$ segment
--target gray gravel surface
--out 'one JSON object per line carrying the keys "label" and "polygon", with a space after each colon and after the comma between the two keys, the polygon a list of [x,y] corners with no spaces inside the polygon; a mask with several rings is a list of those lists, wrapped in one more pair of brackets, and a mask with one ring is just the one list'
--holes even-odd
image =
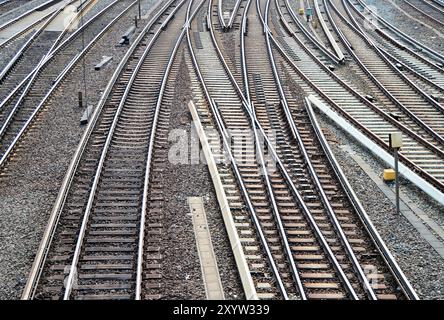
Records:
{"label": "gray gravel surface", "polygon": [[[399,10],[396,6],[397,6],[402,9],[410,15],[421,21],[425,18],[406,5],[402,3],[402,0],[364,0],[365,3],[376,7],[379,15],[399,29],[423,44],[444,54],[444,38],[423,25],[405,15],[403,11]],[[438,30],[442,34],[444,30]],[[395,3],[396,7],[392,4]]]}
{"label": "gray gravel surface", "polygon": [[[348,145],[359,155],[377,172],[382,172],[385,166],[354,141],[354,140],[324,117],[317,115],[321,120],[321,124],[336,157],[369,216],[393,255],[419,295],[421,299],[444,299],[444,261],[430,245],[423,239],[412,225],[403,217],[397,217],[393,205],[367,175],[345,151],[341,149],[341,145]],[[415,204],[422,208],[431,218],[444,213],[444,209],[431,201],[420,191],[411,186],[406,187],[407,182],[403,181],[401,189],[415,200]]]}
{"label": "gray gravel surface", "polygon": [[[78,107],[77,92],[83,90],[82,75],[82,65],[78,65],[70,74],[39,116],[31,131],[26,135],[12,160],[7,166],[0,177],[0,246],[2,250],[0,257],[0,299],[19,299],[28,274],[62,180],[83,131],[84,127],[79,127],[79,121],[84,110]],[[117,43],[123,33],[134,16],[134,12],[129,17],[118,22],[94,47],[87,55],[85,62],[89,105],[96,105],[103,90],[128,47],[118,47],[111,45]],[[113,60],[109,65],[100,71],[94,71],[93,67],[104,55],[113,55]],[[144,21],[139,25],[143,25],[148,21]]]}

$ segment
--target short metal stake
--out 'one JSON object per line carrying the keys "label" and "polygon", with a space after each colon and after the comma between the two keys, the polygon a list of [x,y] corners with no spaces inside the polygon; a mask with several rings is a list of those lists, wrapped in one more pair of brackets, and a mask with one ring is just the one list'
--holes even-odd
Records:
{"label": "short metal stake", "polygon": [[80,90],[78,93],[78,97],[79,107],[82,108],[83,106],[83,100],[82,93]]}
{"label": "short metal stake", "polygon": [[394,148],[394,153],[395,169],[395,184],[396,202],[396,214],[399,215],[400,215],[400,209],[399,190],[399,182],[398,171],[399,173],[398,166],[398,148]]}
{"label": "short metal stake", "polygon": [[395,184],[396,202],[396,214],[400,216],[400,211],[399,190],[399,174],[398,163],[399,157],[398,153],[400,149],[402,146],[402,134],[399,132],[394,132],[389,134],[389,146],[393,149],[394,155]]}

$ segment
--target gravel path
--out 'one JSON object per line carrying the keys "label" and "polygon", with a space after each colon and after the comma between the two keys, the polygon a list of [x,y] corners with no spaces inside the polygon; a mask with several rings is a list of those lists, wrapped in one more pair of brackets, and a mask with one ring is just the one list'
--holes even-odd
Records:
{"label": "gravel path", "polygon": [[[404,217],[400,218],[394,215],[395,209],[393,205],[367,175],[340,145],[349,145],[354,152],[361,156],[376,172],[382,172],[386,166],[372,156],[362,147],[356,144],[354,140],[323,116],[320,116],[321,124],[335,155],[348,179],[380,234],[402,269],[414,287],[421,299],[444,299],[444,261],[430,245],[420,236],[416,230]],[[420,191],[403,180],[401,189],[410,196],[421,209],[431,217],[441,216],[441,220],[436,222],[442,225],[442,217],[444,209],[424,196]]]}
{"label": "gravel path", "polygon": [[[0,257],[0,299],[19,299],[37,249],[62,180],[83,131],[84,127],[80,127],[79,123],[83,110],[78,108],[77,92],[83,90],[82,75],[82,69],[81,65],[75,68],[39,116],[39,122],[35,123],[21,143],[21,147],[0,177],[0,246],[2,250]],[[102,92],[128,47],[117,47],[109,44],[117,44],[121,36],[133,20],[135,7],[130,15],[116,24],[111,29],[87,55],[86,60],[86,77],[88,92],[88,105],[96,105]],[[100,71],[94,71],[94,65],[101,60],[103,55],[112,55],[113,59],[110,64]],[[148,21],[144,20],[143,25]]]}

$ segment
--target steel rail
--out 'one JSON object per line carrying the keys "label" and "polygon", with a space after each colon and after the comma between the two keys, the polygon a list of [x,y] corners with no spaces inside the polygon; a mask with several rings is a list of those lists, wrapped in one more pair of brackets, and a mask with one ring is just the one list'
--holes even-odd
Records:
{"label": "steel rail", "polygon": [[[0,110],[16,96],[19,92],[31,78],[35,80],[34,75],[38,70],[40,72],[42,68],[48,64],[52,59],[60,50],[68,45],[68,43],[72,41],[92,23],[99,17],[103,15],[106,11],[119,2],[119,0],[115,0],[92,17],[73,33],[55,48],[51,48],[51,51],[46,55],[42,65],[39,65],[30,72],[8,95],[0,104]],[[26,90],[22,92],[20,99],[22,99],[26,96],[27,92]],[[59,42],[57,40],[62,39],[59,36],[55,43]],[[135,3],[131,4],[132,7]]]}
{"label": "steel rail", "polygon": [[288,0],[285,0],[285,4],[287,9],[291,16],[293,21],[297,24],[299,28],[306,37],[320,50],[327,56],[336,64],[341,64],[344,60],[344,58],[340,59],[336,54],[331,52],[326,48],[324,44],[320,43],[320,41],[309,32],[302,23],[301,23],[291,7]]}
{"label": "steel rail", "polygon": [[[226,67],[227,72],[230,76],[231,81],[234,82],[235,86],[239,92],[242,97],[242,92],[236,83],[233,76],[228,68],[227,64],[225,63],[224,62],[225,69]],[[273,148],[269,148],[273,156],[274,155],[277,161],[279,165],[280,161],[276,154],[275,155],[274,150]],[[264,135],[264,137],[265,141],[269,143],[269,142],[265,134],[262,132]],[[260,124],[258,124],[259,129],[261,130]],[[218,49],[218,54],[221,54],[219,50]],[[247,25],[243,24],[244,28]],[[223,61],[223,57],[221,57],[222,62]],[[289,179],[289,180],[291,184],[291,179]],[[247,109],[247,113],[249,110],[250,109]],[[245,31],[246,31],[246,29],[242,29]],[[270,145],[271,147],[271,144]]]}
{"label": "steel rail", "polygon": [[[381,29],[377,24],[372,21],[368,21],[361,11],[352,4],[351,7],[358,15],[363,21],[367,21],[373,24],[375,33],[377,33],[379,36],[400,49],[407,52],[414,57],[430,67],[440,72],[443,72],[443,65],[440,66],[433,62],[427,59],[422,55],[419,54],[404,44],[394,38]],[[381,46],[378,47],[384,52],[388,52],[384,50]],[[325,4],[327,1],[323,0]],[[420,74],[417,75],[421,76]]]}
{"label": "steel rail", "polygon": [[248,19],[247,15],[251,1],[252,0],[248,0],[243,13],[242,20],[240,37],[241,57],[241,63],[243,79],[244,90],[245,98],[247,102],[251,102],[250,91],[249,86],[248,75],[246,71],[247,69],[246,63],[245,46],[245,37],[247,34],[247,27]]}
{"label": "steel rail", "polygon": [[[64,12],[62,11],[74,2],[79,0],[73,0],[67,3],[54,12],[33,34],[24,44],[13,57],[5,67],[0,73],[0,85],[4,79],[11,70],[16,64],[20,58],[34,41],[59,14]],[[60,36],[64,35],[71,26],[74,20],[74,16],[70,21],[56,40],[55,43],[60,42]],[[47,54],[52,51],[53,47],[51,47]],[[75,15],[78,16],[79,12]]]}
{"label": "steel rail", "polygon": [[[290,110],[280,79],[270,41],[270,33],[267,33],[267,47],[270,61],[272,65],[273,73],[282,100],[281,104],[283,108],[294,139],[298,144],[301,151],[311,177],[320,196],[327,214],[339,237],[351,263],[370,299],[377,300],[376,295],[369,282],[346,236],[339,222],[327,196],[323,188],[308,154],[305,146]],[[265,12],[264,22],[268,25],[268,17],[270,9],[269,10],[271,0],[267,0],[267,8]],[[345,282],[348,287],[350,292],[355,292],[349,281]],[[276,7],[278,7],[277,0],[275,0]],[[348,280],[344,273],[343,276]]]}
{"label": "steel rail", "polygon": [[[379,47],[379,48],[384,55],[394,63],[399,63],[399,64],[402,68],[406,70],[419,80],[424,82],[428,85],[434,89],[443,93],[444,93],[444,87],[436,83],[432,80],[421,74],[405,63],[405,62],[401,61],[394,56],[386,50],[381,47]],[[435,99],[434,99],[433,95],[429,94],[432,99],[437,100]]]}
{"label": "steel rail", "polygon": [[391,271],[406,296],[412,300],[419,300],[418,296],[405,275],[390,252],[385,243],[374,226],[347,179],[329,146],[327,141],[317,120],[309,99],[305,98],[305,106],[313,128],[317,136],[322,148],[327,156],[336,176],[339,180],[342,187],[346,193],[349,200],[352,204],[359,217],[379,252],[380,252],[387,265]]}
{"label": "steel rail", "polygon": [[[323,244],[323,248],[326,252],[327,256],[334,262],[336,259],[332,251],[319,228],[317,224],[295,186],[291,178],[268,138],[264,130],[252,113],[252,108],[248,104],[228,66],[214,38],[213,41],[219,57],[223,64],[226,71],[229,76],[231,81],[236,88],[243,100],[243,106],[250,118],[254,120],[273,158],[276,162],[278,167],[281,172],[293,195],[297,200],[301,207],[303,212],[319,241]],[[264,26],[264,30],[268,30],[268,26]],[[263,18],[259,15],[261,19]]]}
{"label": "steel rail", "polygon": [[[40,8],[52,2],[54,0],[50,0],[36,7],[29,10],[15,18],[12,19],[1,25],[0,26],[0,31],[4,30],[5,29],[11,25],[14,24],[20,20],[31,14],[36,11]],[[49,15],[53,13],[53,12],[58,9],[55,9],[49,13]],[[56,6],[57,6],[57,4],[53,5]]]}
{"label": "steel rail", "polygon": [[[260,0],[256,0],[256,3],[258,14],[266,32],[265,37],[269,59],[273,70],[273,74],[282,104],[285,111],[289,110],[284,90],[281,84],[279,76],[272,51],[270,42],[271,32],[268,25],[268,21],[270,0],[266,0],[266,4],[264,16],[262,16],[260,8]],[[304,212],[309,221],[312,226],[312,228],[319,231],[318,237],[327,253],[327,255],[334,268],[339,275],[341,282],[354,300],[358,300],[359,298],[346,275],[336,258],[328,243],[321,232],[314,218],[308,210]],[[308,154],[306,153],[304,145],[297,130],[293,133],[295,139],[301,148],[304,158],[307,165],[311,162],[309,158],[305,158]],[[299,193],[297,197],[300,197]]]}
{"label": "steel rail", "polygon": [[[142,204],[139,239],[137,266],[136,281],[136,301],[141,299],[142,274],[144,257],[143,259],[144,238],[145,230],[145,213],[147,212],[148,204],[149,178],[150,178],[152,157],[156,130],[163,97],[167,83],[168,77],[179,47],[188,29],[189,25],[200,8],[206,0],[201,0],[201,1],[194,10],[192,14],[190,15],[192,5],[194,0],[190,0],[187,10],[185,23],[173,49],[165,71],[156,105],[153,123],[151,130],[150,137],[145,176]],[[172,13],[172,17],[180,6],[187,0],[183,0]]]}
{"label": "steel rail", "polygon": [[[75,56],[59,75],[50,89],[30,116],[4,153],[0,159],[0,169],[2,168],[17,143],[37,114],[64,78],[69,72],[90,49],[108,30],[112,26],[138,2],[138,0],[134,0],[133,3],[120,13],[98,33],[82,51]],[[4,125],[0,131],[0,137],[3,135],[12,119],[19,106],[25,97],[25,93],[29,90],[34,80],[37,76],[40,69],[51,59],[55,52],[54,50],[50,55],[45,57],[40,63],[36,70],[32,75],[18,102],[16,104],[13,110],[9,115]]]}
{"label": "steel rail", "polygon": [[222,10],[223,0],[218,0],[218,3],[217,10],[219,22],[223,31],[226,31],[227,29],[227,24],[226,26],[225,20],[223,16]]}
{"label": "steel rail", "polygon": [[[36,288],[40,278],[56,229],[59,220],[70,188],[82,156],[87,145],[87,143],[103,109],[105,104],[127,63],[147,33],[175,0],[169,0],[152,18],[134,41],[120,62],[113,74],[104,91],[84,132],[68,168],[65,175],[50,216],[49,221],[38,250],[26,284],[21,299],[24,300],[32,299],[34,297]],[[158,2],[157,6],[162,2]]]}
{"label": "steel rail", "polygon": [[[382,59],[388,63],[391,69],[392,69],[405,80],[406,78],[397,68],[394,64],[387,60],[387,58],[397,59],[391,56],[389,53],[378,46],[371,40],[367,36],[358,25],[356,20],[352,20],[355,26],[360,29],[357,31],[354,27],[354,31],[359,32],[361,29],[361,35],[365,42],[367,38],[368,40],[367,42],[370,46],[375,48],[376,52]],[[346,48],[351,50],[352,55],[357,58],[352,46],[348,40],[342,32],[336,25],[328,7],[327,0],[323,0],[325,5],[326,12],[330,19],[333,27],[336,31],[340,37]],[[425,80],[423,76],[417,73],[409,67],[405,65],[407,70],[412,71],[416,75],[422,79],[429,82],[434,86],[442,90],[442,88],[438,86],[434,83],[429,80]],[[435,68],[440,71],[437,66],[433,64],[426,59],[411,51],[411,53],[414,53],[415,57],[420,59],[429,65]],[[418,88],[420,90],[417,92],[429,101],[436,103],[433,98],[422,90]],[[395,45],[399,46],[402,50],[411,50],[397,42],[396,40],[392,39]],[[353,27],[341,14],[340,18],[345,21],[346,24],[353,28]],[[371,72],[364,66],[363,68],[365,73],[369,74]],[[359,13],[364,20],[366,18],[353,6],[354,10]],[[362,66],[363,64],[358,57],[357,62]],[[333,4],[333,9],[340,14],[335,6]],[[442,106],[438,104],[438,108],[442,111]],[[409,83],[412,83],[416,88],[417,86],[408,79]],[[383,57],[384,53],[387,57],[385,58]],[[424,97],[423,94],[427,95],[427,97]],[[377,32],[380,29],[376,29]],[[380,52],[377,50],[378,48]]]}
{"label": "steel rail", "polygon": [[231,13],[227,27],[229,29],[231,29],[234,23],[239,7],[242,0],[236,0],[235,6],[234,7]]}
{"label": "steel rail", "polygon": [[[87,8],[96,0],[83,0],[77,8],[76,14],[72,16],[72,17],[65,27],[61,33],[54,42],[50,49],[48,51],[49,53],[53,52],[58,45],[62,42],[62,40],[72,26],[75,22],[80,22],[77,20],[80,20],[85,10],[89,9]],[[92,20],[98,16],[96,15],[87,21],[89,24],[89,21],[94,21]],[[113,5],[117,3],[118,2],[115,2],[111,4],[112,5],[106,8],[110,9]],[[83,26],[82,24],[81,29]],[[77,32],[78,28],[76,31]]]}
{"label": "steel rail", "polygon": [[325,20],[322,15],[322,13],[320,9],[319,4],[317,0],[313,0],[313,6],[314,4],[316,14],[323,30],[331,46],[335,52],[337,57],[341,61],[345,60],[345,57],[342,51],[339,47],[325,22]]}
{"label": "steel rail", "polygon": [[[98,186],[99,181],[105,161],[119,118],[121,112],[124,106],[135,79],[139,72],[147,55],[150,53],[153,46],[161,33],[164,31],[162,27],[157,30],[147,46],[132,75],[128,82],[115,114],[110,128],[108,132],[104,147],[101,153],[99,161],[89,195],[77,241],[70,268],[69,274],[65,285],[64,300],[69,300],[73,285],[74,278],[77,271],[77,265],[80,255],[87,226]],[[171,56],[167,68],[164,72],[162,83],[162,90],[159,94],[159,99],[162,99],[163,91],[165,84],[164,79],[168,76],[172,61]],[[141,270],[139,274],[139,257],[138,262],[137,283],[138,291],[136,294],[136,300],[140,299]],[[176,12],[187,0],[182,0],[179,4],[169,15],[169,17],[173,17]],[[177,50],[178,44],[182,38],[184,31],[183,30],[177,41],[173,50],[173,54]],[[160,104],[158,101],[156,108],[154,121],[157,121]],[[146,196],[145,191],[148,185],[144,185],[144,196]],[[150,140],[149,150],[152,148]],[[153,122],[153,129],[156,122]],[[146,211],[146,206],[143,207]]]}
{"label": "steel rail", "polygon": [[[231,164],[234,175],[239,185],[239,187],[249,212],[250,212],[252,220],[260,242],[264,250],[273,275],[276,280],[278,289],[281,293],[285,300],[289,298],[278,269],[263,231],[256,212],[249,195],[238,167],[237,162],[232,153],[230,145],[227,140],[228,134],[222,119],[218,111],[218,108],[210,94],[203,76],[192,46],[190,33],[187,32],[188,45],[193,64],[208,103],[214,115],[217,127],[220,133],[225,152],[228,154],[228,157]],[[212,30],[211,23],[211,9],[209,5],[208,9],[207,20],[209,29]]]}
{"label": "steel rail", "polygon": [[[344,39],[344,35],[338,33],[349,54],[353,57],[359,66],[370,79],[392,102],[412,120],[424,130],[432,137],[442,145],[444,145],[444,138],[427,125],[424,121],[406,107],[389,91],[385,87],[373,74],[365,65]],[[329,0],[330,4],[339,18],[345,22],[363,41],[365,41],[370,48],[374,49],[375,52],[388,66],[396,74],[408,85],[412,87],[419,95],[434,106],[440,112],[444,113],[443,107],[435,101],[426,93],[409,79],[399,71],[399,70],[362,31],[359,26],[355,27],[345,19],[333,3]],[[339,30],[339,28],[336,24],[333,17],[331,23],[335,30]],[[332,17],[327,5],[326,10],[331,18]]]}
{"label": "steel rail", "polygon": [[[373,133],[337,104],[330,98],[316,85],[299,69],[274,38],[272,38],[274,44],[280,53],[298,75],[318,94],[332,106],[335,110],[383,149],[390,153],[392,151],[387,144],[380,138]],[[392,125],[404,132],[408,133],[412,138],[443,157],[444,152],[438,149],[396,120],[392,117],[391,117],[378,107],[370,102],[358,93],[356,92],[327,68],[312,54],[312,58],[328,73],[347,90],[374,111],[381,116]],[[399,158],[405,163],[405,165],[415,172],[437,189],[443,192],[444,188],[444,184],[431,175],[402,154],[399,154]]]}
{"label": "steel rail", "polygon": [[413,4],[406,0],[404,0],[404,4],[405,3],[412,8],[418,12],[425,16],[429,19],[437,24],[438,24],[442,27],[444,27],[444,22],[441,21],[432,16],[423,10],[417,7]]}
{"label": "steel rail", "polygon": [[[264,174],[262,176],[265,181],[265,183],[270,201],[272,205],[273,217],[278,227],[278,231],[280,235],[282,244],[285,250],[287,258],[297,290],[301,296],[302,300],[306,300],[307,298],[293,255],[283,224],[274,194],[273,188],[269,176],[267,167],[263,157],[264,151],[260,143],[255,122],[258,122],[257,119],[254,105],[250,99],[248,79],[248,74],[246,60],[246,55],[244,33],[241,31],[241,48],[242,70],[244,85],[248,93],[246,101],[250,108],[254,117],[250,119],[251,125],[253,129],[256,145],[258,149],[260,164],[262,170]],[[243,18],[247,17],[251,0],[248,0]]]}
{"label": "steel rail", "polygon": [[[439,11],[444,13],[444,3],[438,0],[431,0],[434,4],[438,5],[438,6],[439,7],[435,7]],[[423,2],[425,2],[432,6],[432,4],[427,1],[423,0]],[[442,8],[437,8],[440,7]]]}
{"label": "steel rail", "polygon": [[442,64],[444,64],[444,56],[436,51],[428,47],[406,34],[381,17],[378,14],[374,13],[372,9],[365,3],[361,0],[357,0],[358,3],[380,22],[393,32],[402,38],[407,42],[416,47],[426,52],[433,57]]}
{"label": "steel rail", "polygon": [[417,85],[402,73],[398,69],[381,51],[377,45],[369,38],[362,29],[357,22],[350,11],[349,6],[345,1],[349,2],[351,0],[342,0],[345,9],[347,13],[352,21],[352,24],[342,15],[331,1],[332,0],[328,0],[340,18],[362,38],[370,47],[374,49],[377,54],[382,60],[386,62],[389,67],[405,81],[408,85],[412,87],[414,91],[415,91],[432,105],[440,112],[444,114],[444,108],[441,104],[436,101],[426,92]]}

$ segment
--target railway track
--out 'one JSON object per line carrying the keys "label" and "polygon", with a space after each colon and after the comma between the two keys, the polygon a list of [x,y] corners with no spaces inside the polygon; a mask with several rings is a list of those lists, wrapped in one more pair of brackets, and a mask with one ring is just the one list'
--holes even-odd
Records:
{"label": "railway track", "polygon": [[[185,32],[183,26],[188,10],[187,1],[169,1],[150,22],[135,42],[114,76],[96,112],[97,116],[83,140],[84,146],[78,153],[75,167],[71,168],[72,178],[61,191],[64,200],[57,208],[57,221],[48,232],[48,242],[41,246],[41,259],[36,260],[33,280],[28,283],[24,298],[104,299],[127,299],[156,298],[148,292],[157,279],[151,276],[160,273],[150,267],[161,266],[161,262],[142,264],[143,260],[156,259],[154,241],[161,227],[151,221],[155,218],[155,202],[148,204],[148,200],[155,198],[156,182],[150,183],[150,170],[158,165],[153,149],[156,143],[157,127],[161,132],[168,113],[167,106],[171,98],[167,89],[168,79],[173,77],[177,69],[173,62]],[[150,212],[150,217],[145,220],[146,212]],[[64,288],[64,279],[67,284]]]}
{"label": "railway track", "polygon": [[[112,26],[122,18],[128,16],[137,3],[137,1],[115,1],[98,13],[80,28],[61,43],[39,62],[36,68],[25,77],[8,95],[0,104],[0,167],[6,163],[10,155],[36,116],[67,74]],[[84,30],[94,30],[96,28],[96,32],[87,33],[84,37],[80,36]],[[104,25],[102,25],[103,21],[110,21]],[[81,44],[85,41],[85,47]]]}
{"label": "railway track", "polygon": [[[387,149],[387,133],[400,129],[405,135],[401,160],[416,170],[438,188],[443,190],[444,170],[440,165],[444,156],[439,139],[417,121],[395,119],[386,105],[398,105],[389,100],[370,102],[337,76],[330,64],[340,62],[331,50],[313,40],[305,30],[291,30],[299,23],[286,20],[291,14],[288,4],[278,0],[248,0],[245,6],[232,2],[232,16],[222,14],[229,6],[220,1],[169,0],[138,36],[115,72],[93,115],[65,177],[23,294],[24,299],[163,299],[162,270],[164,263],[159,245],[164,231],[162,224],[162,171],[167,158],[166,143],[174,80],[178,70],[179,52],[183,52],[190,74],[197,114],[208,131],[209,140],[245,256],[245,264],[254,283],[254,297],[261,299],[418,299],[416,294],[368,218],[330,151],[307,96],[312,95],[333,107],[380,145]],[[2,137],[2,165],[17,142],[43,104],[22,119],[26,125]],[[231,53],[225,41],[237,38],[240,50]],[[61,78],[80,57],[75,56],[63,71]],[[185,35],[190,53],[185,53]],[[341,47],[346,49],[350,42],[346,40]],[[9,134],[12,143],[3,142]],[[355,56],[349,50],[346,59]],[[384,90],[373,83],[374,90]]]}
{"label": "railway track", "polygon": [[433,27],[435,27],[439,29],[444,27],[444,9],[436,5],[431,2],[423,0],[404,0],[403,2],[411,8],[416,11],[420,13],[424,18],[425,23],[429,24]]}
{"label": "railway track", "polygon": [[[406,122],[411,128],[420,132],[411,124],[414,122],[431,137],[435,139],[434,144],[441,149],[444,142],[444,129],[441,124],[444,122],[444,108],[424,91],[417,86],[401,73],[397,67],[390,61],[370,42],[366,41],[367,40],[358,29],[353,29],[344,16],[346,8],[340,8],[332,4],[334,10],[330,11],[334,21],[335,26],[335,30],[341,30],[341,39],[349,52],[354,58],[361,70],[356,72],[363,78],[369,78],[375,86],[374,92],[380,92],[376,99],[386,106],[389,112],[403,114],[403,117],[409,118]],[[336,5],[340,5],[337,0]]]}
{"label": "railway track", "polygon": [[[50,29],[52,20],[63,17],[63,8],[53,14],[53,16],[40,27],[14,54],[1,72],[0,77],[2,88],[0,95],[2,101],[0,105],[0,110],[15,103],[14,99],[23,94],[23,90],[30,79],[36,79],[35,74],[44,71],[45,67],[50,62],[53,56],[72,46],[71,52],[80,51],[84,41],[90,41],[99,30],[97,24],[104,14],[105,14],[119,2],[115,1],[86,21],[83,20],[84,13],[94,1],[74,1],[70,3],[78,3],[79,11],[68,21],[62,31],[46,31],[47,28]],[[78,29],[72,32],[71,28],[81,20],[84,22]],[[116,11],[103,19],[111,19],[112,15],[117,15]],[[90,33],[87,37],[82,38],[84,32]],[[46,60],[46,64],[41,62]]]}
{"label": "railway track", "polygon": [[[314,28],[311,23],[307,22],[303,17],[295,13],[298,7],[295,2],[293,2],[286,0],[285,3],[286,10],[288,14],[291,18],[291,20],[285,20],[285,28],[291,28],[291,26],[296,25],[296,32],[300,33],[304,38],[304,43],[312,48],[312,50],[321,52],[321,56],[325,61],[327,63],[339,64],[339,63],[343,62],[344,56],[336,49],[331,46],[331,42],[323,37],[322,37],[320,32],[316,32]],[[272,15],[272,19],[276,21],[277,17],[273,16]]]}
{"label": "railway track", "polygon": [[[363,131],[370,135],[380,145],[387,149],[387,137],[390,130],[400,130],[406,134],[406,138],[409,139],[404,151],[408,165],[413,168],[440,190],[442,190],[442,168],[434,163],[441,163],[443,150],[430,142],[430,138],[426,132],[422,132],[427,140],[417,134],[416,129],[421,134],[421,130],[407,122],[402,118],[398,122],[378,100],[371,102],[363,95],[358,93],[353,87],[342,80],[333,72],[325,64],[309,47],[305,46],[305,42],[296,34],[292,33],[295,43],[289,38],[287,32],[282,32],[275,38],[285,52],[286,58],[296,72],[301,74],[303,79],[310,80],[305,83],[306,92],[310,92],[314,89],[317,93],[327,99],[330,105],[335,105],[336,111],[343,115]],[[285,6],[281,5],[279,14],[283,20]],[[434,162],[429,157],[435,158]]]}
{"label": "railway track", "polygon": [[[404,72],[407,77],[418,84],[421,88],[432,96],[438,101],[442,101],[443,97],[444,79],[444,70],[442,65],[421,55],[418,49],[395,39],[385,31],[376,27],[373,29],[368,27],[365,31],[366,35],[370,37],[373,42],[378,45],[379,49],[394,63],[398,65]],[[348,5],[353,10],[350,12],[355,12],[354,18],[363,26],[367,22],[364,15],[354,5]]]}
{"label": "railway track", "polygon": [[[0,73],[0,83],[4,84],[11,72],[14,72],[16,76],[12,81],[15,85],[21,82],[36,66],[43,57],[48,56],[51,52],[63,39],[73,25],[79,21],[81,15],[87,6],[81,6],[84,4],[83,0],[75,0],[65,4],[52,14],[31,36],[12,57]],[[53,31],[48,31],[55,27],[57,20],[63,18],[66,13],[64,12],[67,7],[73,5],[82,9],[71,18],[61,32]],[[93,1],[88,1],[86,2],[90,3]]]}
{"label": "railway track", "polygon": [[[43,21],[60,8],[63,4],[60,5],[57,1],[50,0],[36,7],[35,7],[4,23],[0,25],[0,32],[3,32],[8,29],[12,27],[16,28],[17,25],[25,23],[24,29],[28,29],[33,26],[37,23],[39,23]],[[30,20],[29,18],[31,15],[35,15],[34,20],[26,24],[26,20]]]}
{"label": "railway track", "polygon": [[3,0],[1,1],[0,2],[0,15],[2,15],[17,7],[17,5],[23,0]]}
{"label": "railway track", "polygon": [[[323,221],[320,228],[323,234],[327,235],[329,243],[333,243],[336,256],[341,257],[341,267],[349,272],[354,271],[355,280],[350,275],[346,276],[354,284],[353,288],[359,298],[380,299],[396,297],[396,290],[393,286],[390,290],[390,280],[377,284],[370,284],[372,276],[378,277],[378,272],[388,275],[389,273],[380,256],[367,260],[361,258],[371,252],[375,253],[377,246],[371,246],[373,239],[364,233],[350,231],[350,224],[356,224],[356,229],[365,229],[356,218],[359,214],[350,210],[351,204],[346,204],[336,199],[345,199],[344,193],[334,176],[332,165],[326,159],[321,157],[322,151],[320,144],[313,143],[314,130],[308,116],[301,107],[290,110],[290,106],[304,106],[303,101],[289,98],[290,94],[285,94],[274,58],[269,33],[267,33],[267,40],[268,52],[272,67],[273,73],[269,70],[269,80],[275,78],[277,90],[270,92],[266,101],[280,107],[275,109],[276,117],[268,116],[269,108],[263,110],[263,120],[265,124],[269,121],[269,125],[273,129],[285,128],[286,123],[289,127],[286,132],[282,129],[280,145],[286,146],[281,150],[282,157],[290,155],[289,141],[293,140],[293,144],[299,147],[298,151],[293,151],[294,159],[304,159],[306,165],[299,167],[295,174],[294,180],[295,184],[300,183],[301,175],[309,182],[310,188],[300,186],[298,191],[307,196],[308,207],[312,210],[316,221]],[[270,1],[268,1],[262,5],[265,9],[264,20],[268,26]],[[380,270],[368,277],[368,267]],[[288,167],[297,166],[291,159],[287,164]],[[276,91],[279,91],[281,101],[273,100],[278,96]],[[404,293],[410,297],[407,289]],[[340,243],[343,248],[337,248]],[[246,61],[255,61],[250,58]],[[346,221],[345,216],[351,220]],[[301,119],[301,114],[306,117]],[[267,65],[263,63],[259,66]]]}
{"label": "railway track", "polygon": [[444,55],[441,53],[434,50],[427,46],[423,43],[410,36],[395,26],[373,11],[374,9],[367,6],[365,2],[361,0],[357,0],[356,2],[348,2],[352,5],[358,10],[363,13],[365,11],[367,15],[367,19],[371,24],[378,23],[376,28],[390,35],[394,39],[401,43],[410,48],[417,53],[427,59],[431,59],[436,63],[442,68],[444,65]]}
{"label": "railway track", "polygon": [[235,21],[242,0],[218,0],[217,11],[217,15],[222,29],[224,30],[228,30],[232,28]]}
{"label": "railway track", "polygon": [[[348,271],[353,269],[342,260],[339,265],[334,250],[341,250],[341,245],[332,249],[324,237],[323,232],[331,236],[332,224],[321,231],[316,223],[320,220],[329,222],[326,216],[314,218],[311,214],[313,203],[306,204],[306,200],[312,196],[309,192],[298,198],[299,192],[287,171],[291,171],[291,166],[285,156],[292,149],[281,146],[289,132],[280,132],[277,139],[278,151],[274,154],[277,158],[279,170],[270,175],[269,179],[260,176],[258,163],[241,158],[234,148],[231,162],[236,178],[246,199],[252,199],[248,206],[252,217],[251,224],[242,223],[242,227],[248,226],[256,230],[260,244],[267,249],[268,240],[272,243],[268,260],[271,272],[266,273],[265,279],[275,276],[273,280],[262,280],[257,289],[259,297],[291,297],[298,296],[303,299],[307,297],[314,298],[358,298],[364,296],[363,292],[367,289],[369,295],[374,289],[361,284],[356,278],[352,286],[345,277],[341,277],[342,268]],[[198,109],[201,115],[207,121],[209,109],[213,111],[217,125],[222,133],[227,130],[245,130],[255,117],[248,110],[249,103],[244,100],[239,86],[235,85],[234,75],[230,74],[224,61],[218,63],[215,59],[217,48],[211,50],[209,35],[201,33],[194,37],[195,64],[198,68],[199,78],[205,83],[204,88],[208,106],[200,101]],[[254,60],[250,57],[249,61],[257,61],[260,66],[266,65],[268,61],[257,58],[261,51],[255,50],[254,45],[260,46],[261,28],[257,15],[251,15],[248,20],[248,35],[253,46]],[[276,87],[271,77],[264,79],[264,88],[258,90],[263,97],[265,92],[276,99]],[[260,120],[265,118],[263,109],[259,110],[252,132],[265,132]],[[298,287],[298,267],[302,268],[304,276],[308,278],[302,281],[302,288],[295,292]],[[285,241],[292,241],[290,247],[295,251],[286,256]],[[254,148],[248,142],[245,146],[247,155],[254,154]],[[253,259],[257,259],[257,245],[253,245],[247,250],[253,250]],[[296,266],[291,269],[292,262],[290,256],[299,256],[300,261],[296,260]],[[249,261],[253,268],[252,277],[257,276],[257,270],[253,269],[259,264]],[[396,298],[392,295],[379,292],[380,298]],[[277,117],[271,117],[276,121],[281,121],[285,124],[281,112]],[[272,259],[278,254],[277,267],[273,268]],[[244,222],[246,217],[239,213],[234,217]],[[375,290],[390,291],[387,286],[382,286]],[[326,278],[309,278],[314,275],[326,275]],[[292,164],[300,165],[301,155]],[[213,14],[217,18],[217,7],[213,5]],[[296,169],[299,174],[299,178],[308,177]],[[253,83],[258,84],[258,78],[253,76]],[[240,114],[250,114],[245,118],[240,118]],[[341,242],[336,239],[330,242],[337,244]],[[315,268],[324,268],[325,274]],[[238,106],[244,103],[244,111]],[[254,137],[250,137],[246,140],[251,142]],[[257,32],[256,38],[250,34]],[[279,221],[284,221],[281,229]],[[237,90],[229,85],[230,81]],[[260,223],[255,223],[256,216]],[[270,109],[278,107],[273,104]],[[230,183],[228,189],[234,188]],[[316,272],[310,273],[312,267]],[[253,239],[247,240],[256,244]],[[341,259],[347,259],[345,254]],[[271,143],[268,148],[273,149]],[[287,230],[291,235],[286,235]],[[260,266],[265,267],[263,262]],[[280,240],[275,238],[281,236]],[[243,21],[243,31],[245,26]],[[221,156],[216,154],[216,158]],[[281,155],[284,160],[280,160]]]}

